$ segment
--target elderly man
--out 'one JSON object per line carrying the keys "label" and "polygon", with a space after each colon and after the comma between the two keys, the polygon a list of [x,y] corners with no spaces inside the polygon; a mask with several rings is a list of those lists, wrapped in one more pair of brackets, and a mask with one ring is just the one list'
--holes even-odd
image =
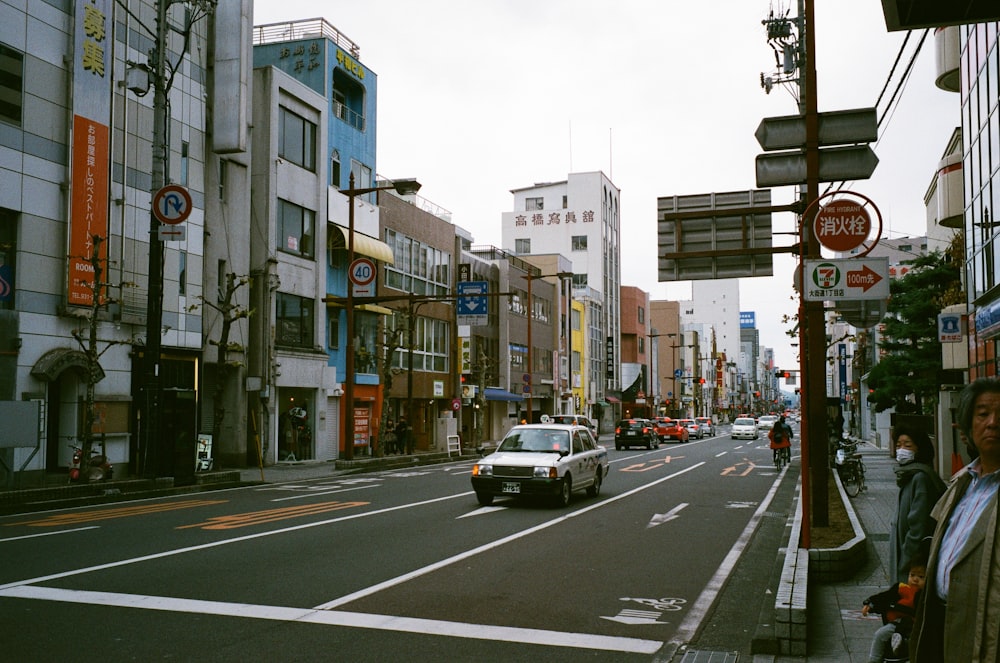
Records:
{"label": "elderly man", "polygon": [[932,513],[937,523],[931,544],[925,596],[919,607],[910,649],[912,663],[1000,663],[1000,539],[998,525],[998,486],[1000,482],[1000,380],[992,377],[975,380],[962,391],[957,410],[957,423],[966,440],[971,443],[978,458],[956,474]]}

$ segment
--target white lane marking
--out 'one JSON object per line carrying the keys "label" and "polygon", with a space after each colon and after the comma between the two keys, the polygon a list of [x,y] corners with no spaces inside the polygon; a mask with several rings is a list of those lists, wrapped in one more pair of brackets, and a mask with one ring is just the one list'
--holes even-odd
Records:
{"label": "white lane marking", "polygon": [[96,571],[118,567],[231,544],[321,526],[372,516],[395,511],[473,495],[475,491],[468,491],[462,493],[360,513],[258,533],[182,548],[132,558],[29,579],[22,580],[0,585],[0,590],[5,590],[12,587],[35,584]]}
{"label": "white lane marking", "polygon": [[0,539],[0,543],[40,537],[45,536],[49,536],[69,533],[101,528],[98,526],[87,526],[89,527],[84,527],[58,531],[45,532],[41,533],[6,538],[4,539]]}
{"label": "white lane marking", "polygon": [[730,452],[726,451],[725,451],[718,453],[714,456],[717,458],[721,457],[728,454]]}
{"label": "white lane marking", "polygon": [[746,527],[725,558],[713,577],[694,603],[684,620],[680,625],[670,641],[670,645],[680,645],[690,641],[730,575],[764,514],[774,497],[786,470],[787,465],[781,474],[773,483],[768,493],[762,501],[759,507],[751,517]]}
{"label": "white lane marking", "polygon": [[481,515],[498,511],[506,510],[510,507],[502,506],[485,506],[468,513],[458,516],[456,519],[466,518],[472,516]]}
{"label": "white lane marking", "polygon": [[679,518],[679,512],[689,505],[687,503],[680,503],[668,512],[663,514],[655,514],[651,519],[647,525],[647,529],[651,528],[670,521]]}
{"label": "white lane marking", "polygon": [[455,563],[496,548],[584,514],[592,510],[603,507],[693,470],[705,464],[703,461],[654,481],[551,520],[455,555],[424,567],[368,587],[319,605],[315,609],[330,609],[371,595],[448,566]]}
{"label": "white lane marking", "polygon": [[259,619],[423,634],[430,634],[481,640],[644,654],[655,654],[663,645],[663,641],[526,628],[466,623],[343,611],[335,611],[185,599],[169,597],[69,590],[45,587],[21,587],[0,590],[0,596],[131,608]]}
{"label": "white lane marking", "polygon": [[379,485],[371,485],[346,488],[340,488],[332,490],[320,492],[312,492],[294,495],[289,497],[275,498],[269,501],[277,502],[304,498],[345,492],[375,488],[380,487],[380,483]]}

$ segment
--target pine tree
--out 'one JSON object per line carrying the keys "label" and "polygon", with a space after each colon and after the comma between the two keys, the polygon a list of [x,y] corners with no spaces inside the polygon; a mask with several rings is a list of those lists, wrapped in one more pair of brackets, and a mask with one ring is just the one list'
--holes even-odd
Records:
{"label": "pine tree", "polygon": [[891,282],[887,314],[883,320],[884,332],[879,342],[879,350],[885,355],[869,374],[869,384],[874,390],[868,399],[879,413],[893,406],[900,413],[931,414],[941,383],[942,358],[937,329],[937,317],[943,308],[965,301],[960,277],[962,237],[959,233],[946,252],[936,251],[917,257],[906,275]]}

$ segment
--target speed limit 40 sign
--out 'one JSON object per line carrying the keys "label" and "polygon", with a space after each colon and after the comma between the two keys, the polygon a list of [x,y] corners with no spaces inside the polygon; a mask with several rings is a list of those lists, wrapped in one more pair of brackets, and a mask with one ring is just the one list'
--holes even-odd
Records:
{"label": "speed limit 40 sign", "polygon": [[361,257],[354,260],[349,267],[349,278],[351,282],[354,296],[372,296],[374,293],[374,283],[376,274],[376,270],[374,262],[368,258]]}

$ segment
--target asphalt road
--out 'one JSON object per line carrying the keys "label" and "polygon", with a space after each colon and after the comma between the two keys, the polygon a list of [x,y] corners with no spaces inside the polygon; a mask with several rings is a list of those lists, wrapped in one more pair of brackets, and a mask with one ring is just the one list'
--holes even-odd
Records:
{"label": "asphalt road", "polygon": [[597,499],[577,493],[567,510],[542,502],[497,499],[493,506],[480,508],[470,487],[470,462],[254,487],[0,518],[0,619],[4,632],[3,653],[10,660],[125,661],[129,660],[418,661],[668,661],[681,645],[703,644],[730,651],[745,650],[758,614],[752,609],[774,561],[776,544],[752,536],[762,528],[779,534],[784,525],[773,499],[783,485],[771,464],[765,437],[755,442],[734,441],[725,436],[657,448],[616,451],[606,439],[612,470]]}

